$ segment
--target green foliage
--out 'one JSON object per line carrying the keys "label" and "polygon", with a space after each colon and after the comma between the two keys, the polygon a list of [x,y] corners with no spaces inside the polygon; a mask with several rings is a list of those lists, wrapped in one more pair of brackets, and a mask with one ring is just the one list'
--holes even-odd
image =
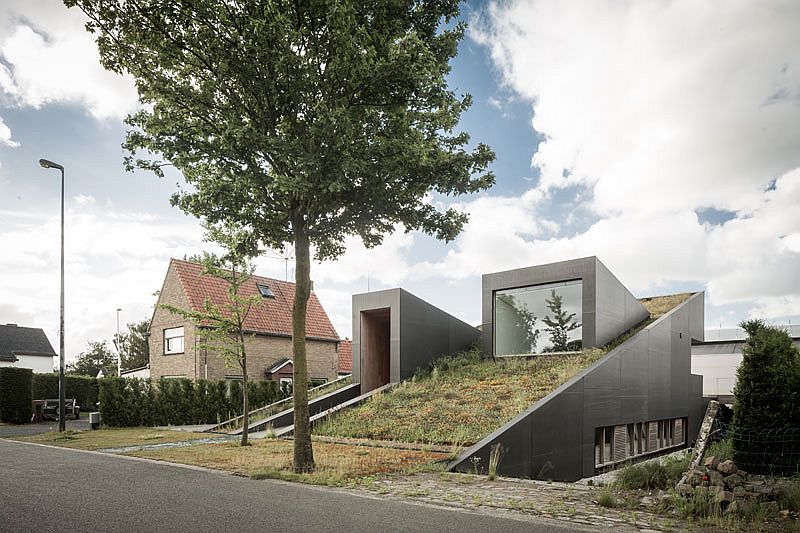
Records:
{"label": "green foliage", "polygon": [[[73,398],[77,400],[82,412],[95,411],[98,400],[99,386],[96,378],[90,376],[68,375],[64,377],[66,386],[65,395],[66,398]],[[33,398],[38,400],[41,399],[51,399],[59,397],[58,373],[52,373],[50,374],[33,374],[32,383]]]}
{"label": "green foliage", "polygon": [[[232,382],[229,393],[226,381],[217,381],[178,379],[162,379],[157,382],[146,379],[108,377],[100,380],[100,409],[105,425],[116,427],[203,424],[215,423],[241,414],[242,387],[238,382]],[[278,383],[270,381],[250,382],[250,393],[256,406],[265,405],[283,398]]]}
{"label": "green foliage", "polygon": [[87,349],[80,353],[76,361],[67,364],[66,371],[71,374],[97,377],[99,371],[102,370],[105,376],[112,376],[117,374],[117,360],[116,355],[112,353],[105,342],[89,341]]}
{"label": "green foliage", "polygon": [[749,334],[743,350],[743,359],[737,370],[737,382],[734,392],[735,396],[733,426],[756,429],[795,428],[800,427],[800,354],[786,331],[768,324],[761,320],[750,320],[742,323],[741,327]]}
{"label": "green foliage", "polygon": [[12,367],[0,367],[0,421],[20,424],[30,422],[32,415],[32,379],[33,373],[31,369]]}
{"label": "green foliage", "polygon": [[797,458],[800,451],[800,443],[796,436],[800,427],[800,353],[786,331],[768,324],[761,320],[749,320],[740,325],[749,334],[743,349],[743,359],[737,370],[737,383],[734,390],[734,406],[732,440],[734,461],[750,472],[769,474],[797,474]]}
{"label": "green foliage", "polygon": [[719,459],[720,462],[731,459],[733,459],[733,447],[731,438],[725,438],[727,439],[718,440],[711,443],[705,453],[705,457],[709,457],[713,456]]}
{"label": "green foliage", "polygon": [[150,320],[145,319],[139,322],[131,323],[127,324],[127,332],[122,332],[118,335],[114,334],[114,345],[120,354],[122,365],[122,370],[124,371],[143,367],[149,363],[149,347],[148,336]]}
{"label": "green foliage", "polygon": [[676,484],[687,470],[691,456],[687,454],[680,458],[671,456],[629,465],[618,471],[615,482],[618,487],[628,490],[633,489],[653,490],[670,488]]}
{"label": "green foliage", "polygon": [[787,509],[796,512],[800,512],[800,476],[797,476],[788,480],[780,486],[778,501],[780,509]]}

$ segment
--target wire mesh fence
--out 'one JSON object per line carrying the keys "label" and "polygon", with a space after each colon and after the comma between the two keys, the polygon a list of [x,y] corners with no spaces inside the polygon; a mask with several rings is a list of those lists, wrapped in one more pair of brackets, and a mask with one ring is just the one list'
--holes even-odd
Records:
{"label": "wire mesh fence", "polygon": [[800,428],[787,428],[761,429],[738,427],[718,420],[715,424],[716,436],[720,439],[729,439],[733,452],[733,462],[740,468],[750,473],[779,476],[791,476],[800,475]]}

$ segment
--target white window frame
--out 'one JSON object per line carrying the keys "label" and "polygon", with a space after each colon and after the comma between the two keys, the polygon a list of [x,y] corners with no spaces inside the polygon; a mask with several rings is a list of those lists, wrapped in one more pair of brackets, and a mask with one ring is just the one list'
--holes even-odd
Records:
{"label": "white window frame", "polygon": [[[185,334],[183,325],[176,327],[163,329],[164,343],[164,355],[181,354],[185,352]],[[180,347],[171,347],[171,341],[177,343],[177,339],[180,339]]]}

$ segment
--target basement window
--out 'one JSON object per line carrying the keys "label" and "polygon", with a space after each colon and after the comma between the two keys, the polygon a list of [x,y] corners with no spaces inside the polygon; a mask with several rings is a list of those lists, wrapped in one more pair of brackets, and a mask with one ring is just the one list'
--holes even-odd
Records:
{"label": "basement window", "polygon": [[257,284],[257,287],[262,297],[267,298],[275,298],[275,295],[267,285],[259,284]]}

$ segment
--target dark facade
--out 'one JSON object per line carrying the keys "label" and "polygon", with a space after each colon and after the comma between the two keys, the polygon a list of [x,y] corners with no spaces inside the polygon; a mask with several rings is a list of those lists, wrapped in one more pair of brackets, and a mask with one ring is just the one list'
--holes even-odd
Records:
{"label": "dark facade", "polygon": [[584,258],[482,275],[482,314],[483,348],[486,353],[496,354],[495,298],[498,291],[516,288],[531,287],[561,282],[580,281],[582,288],[581,307],[582,347],[602,346],[646,319],[649,315],[646,309],[596,257]]}
{"label": "dark facade", "polygon": [[[704,320],[703,293],[696,293],[687,300],[648,325],[594,364],[466,451],[450,465],[451,470],[473,472],[478,457],[478,470],[486,471],[491,447],[500,443],[503,453],[497,473],[505,476],[572,481],[593,475],[620,462],[687,445],[698,431],[704,407],[702,396],[702,377],[691,374],[691,341],[702,341]],[[494,349],[494,292],[507,287],[524,286],[579,279],[583,281],[583,346],[602,346],[648,317],[648,313],[598,259],[591,257],[483,276],[483,314],[484,346],[487,351]]]}
{"label": "dark facade", "polygon": [[353,317],[352,366],[353,383],[361,383],[362,394],[387,383],[396,383],[413,376],[417,369],[427,366],[435,358],[465,350],[480,339],[480,331],[466,323],[400,288],[354,295],[352,302]]}

